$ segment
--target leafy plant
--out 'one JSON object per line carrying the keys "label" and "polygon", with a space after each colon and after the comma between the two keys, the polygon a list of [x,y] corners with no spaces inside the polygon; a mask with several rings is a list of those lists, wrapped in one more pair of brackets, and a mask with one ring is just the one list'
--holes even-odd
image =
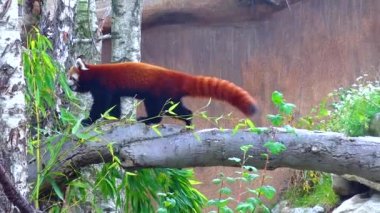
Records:
{"label": "leafy plant", "polygon": [[[42,160],[41,146],[42,148],[41,137],[45,134],[50,134],[55,131],[62,126],[57,112],[59,97],[55,94],[58,87],[62,88],[65,92],[66,96],[62,97],[73,101],[74,98],[73,94],[68,87],[65,79],[65,75],[56,67],[59,67],[49,55],[47,52],[53,49],[49,40],[38,32],[36,29],[34,36],[28,38],[27,48],[22,54],[24,73],[26,81],[26,93],[25,95],[28,106],[27,110],[31,116],[30,120],[32,124],[31,133],[32,135],[28,143],[28,152],[35,156],[37,168],[37,179],[33,196],[37,208],[38,206],[39,188],[44,179],[42,171]],[[55,145],[62,146],[59,142]],[[51,148],[48,141],[48,149]]]}
{"label": "leafy plant", "polygon": [[336,205],[339,201],[339,199],[332,189],[332,179],[330,174],[325,174],[320,172],[310,171],[302,171],[296,173],[299,174],[293,177],[293,183],[291,188],[286,191],[284,195],[284,199],[288,200],[293,206],[300,207],[311,207],[317,205],[323,205],[327,207],[332,207]]}
{"label": "leafy plant", "polygon": [[379,82],[362,82],[364,78],[357,78],[358,84],[354,84],[351,88],[345,89],[340,89],[330,95],[330,96],[333,101],[331,105],[332,109],[330,112],[330,116],[327,122],[326,129],[334,131],[343,132],[351,136],[360,136],[368,134],[368,129],[370,120],[376,113],[380,112],[380,87]]}
{"label": "leafy plant", "polygon": [[[247,161],[253,157],[247,153],[254,147],[251,145],[246,145],[239,148],[242,150],[243,154],[242,158],[232,157],[228,159],[234,162],[240,164],[240,170],[235,171],[236,176],[225,176],[222,172],[218,178],[213,179],[213,183],[219,186],[219,197],[216,199],[212,199],[208,201],[208,206],[214,206],[217,208],[217,212],[225,213],[226,212],[254,212],[259,209],[264,212],[270,212],[270,210],[265,204],[262,199],[263,197],[269,200],[273,199],[275,195],[276,191],[272,186],[266,185],[264,184],[265,174],[262,174],[261,183],[259,187],[255,188],[250,188],[250,185],[255,181],[260,179],[260,175],[258,171],[255,167],[246,165]],[[233,197],[232,189],[227,184],[239,184],[239,190],[237,197]],[[247,199],[242,199],[243,195],[248,195]],[[230,206],[236,204],[235,211]]]}
{"label": "leafy plant", "polygon": [[[267,150],[267,152],[260,155],[266,160],[261,175],[255,167],[247,165],[247,161],[254,157],[248,153],[254,147],[251,144],[240,147],[243,154],[242,158],[236,157],[232,157],[228,159],[240,165],[240,170],[235,171],[236,176],[225,176],[222,172],[218,178],[213,179],[213,183],[219,186],[219,198],[208,200],[208,206],[214,206],[218,210],[213,212],[227,213],[232,212],[270,212],[270,210],[265,204],[264,199],[269,200],[273,199],[277,191],[271,186],[265,184],[265,181],[268,177],[266,173],[268,166],[270,155],[278,155],[287,149],[281,142],[276,141],[276,131],[268,131],[271,129],[257,128],[251,120],[245,119],[238,123],[233,130],[232,134],[236,134],[241,128],[247,128],[254,134],[259,134],[263,132],[270,132],[272,139],[266,142],[264,146]],[[285,102],[283,95],[279,92],[275,91],[272,95],[272,101],[280,113],[273,115],[268,115],[268,118],[274,126],[282,126],[288,121],[292,119],[294,109],[295,105]],[[234,196],[229,184],[239,184],[239,192],[237,192],[237,197]],[[259,186],[256,188],[251,188],[250,186],[254,181],[259,181]],[[286,130],[293,130],[288,124]],[[236,206],[234,210],[232,209],[231,204]],[[244,196],[248,198],[245,199],[241,198]]]}
{"label": "leafy plant", "polygon": [[357,78],[357,83],[348,88],[341,88],[329,94],[327,98],[311,111],[311,115],[301,118],[298,124],[298,126],[309,129],[315,129],[339,132],[345,133],[350,136],[360,136],[368,134],[369,123],[376,113],[380,112],[380,85],[378,81],[373,82],[365,81],[365,76]]}
{"label": "leafy plant", "polygon": [[[310,115],[300,118],[296,126],[308,129],[319,130],[341,132],[351,136],[362,136],[368,134],[369,123],[376,113],[380,112],[380,85],[378,81],[373,82],[365,81],[365,76],[357,78],[357,83],[348,88],[341,88],[333,92],[316,107],[312,109]],[[287,191],[285,196],[294,206],[313,206],[318,204],[314,201],[318,200],[319,204],[323,204],[327,206],[333,206],[339,201],[332,189],[331,175],[313,171],[300,171],[293,177],[296,179],[293,183],[291,188]]]}

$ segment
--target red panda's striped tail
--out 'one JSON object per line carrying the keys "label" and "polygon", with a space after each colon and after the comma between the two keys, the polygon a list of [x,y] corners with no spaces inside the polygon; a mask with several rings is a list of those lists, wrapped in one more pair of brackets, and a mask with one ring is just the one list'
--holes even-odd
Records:
{"label": "red panda's striped tail", "polygon": [[205,97],[209,97],[225,101],[229,103],[237,108],[241,111],[247,116],[251,116],[257,111],[257,107],[255,99],[246,91],[233,83],[225,80],[213,77],[196,76],[184,84],[184,89],[187,94],[191,96]]}

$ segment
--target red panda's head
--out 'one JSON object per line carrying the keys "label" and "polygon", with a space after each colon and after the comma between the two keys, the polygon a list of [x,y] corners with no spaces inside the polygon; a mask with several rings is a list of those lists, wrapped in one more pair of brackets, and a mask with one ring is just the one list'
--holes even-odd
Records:
{"label": "red panda's head", "polygon": [[67,75],[67,79],[69,87],[74,91],[81,92],[87,92],[82,90],[85,88],[81,88],[80,81],[80,76],[81,72],[87,71],[88,69],[84,63],[81,58],[77,58],[76,63],[75,61],[75,66],[72,66],[69,70]]}

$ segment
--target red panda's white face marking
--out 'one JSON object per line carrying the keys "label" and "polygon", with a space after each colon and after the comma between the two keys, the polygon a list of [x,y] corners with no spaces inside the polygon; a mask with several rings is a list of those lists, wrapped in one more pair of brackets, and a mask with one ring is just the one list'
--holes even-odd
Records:
{"label": "red panda's white face marking", "polygon": [[79,82],[80,72],[83,71],[89,70],[84,63],[81,58],[77,58],[76,63],[75,61],[75,66],[71,67],[68,73],[67,77],[67,81],[70,88],[74,91],[79,91]]}
{"label": "red panda's white face marking", "polygon": [[77,58],[76,63],[75,64],[77,68],[83,71],[85,70],[89,70],[88,69],[84,63],[81,58]]}
{"label": "red panda's white face marking", "polygon": [[74,91],[77,91],[78,89],[79,76],[79,72],[78,68],[73,66],[69,71],[67,77],[67,81],[70,88],[71,89]]}

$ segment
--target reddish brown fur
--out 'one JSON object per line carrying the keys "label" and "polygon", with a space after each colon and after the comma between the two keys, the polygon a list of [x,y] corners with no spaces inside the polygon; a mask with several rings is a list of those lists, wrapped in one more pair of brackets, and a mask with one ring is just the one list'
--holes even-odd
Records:
{"label": "reddish brown fur", "polygon": [[[112,92],[123,91],[127,90],[133,93],[134,92],[144,98],[150,97],[165,98],[170,98],[174,100],[179,100],[184,96],[210,97],[226,101],[239,109],[248,116],[252,116],[256,108],[256,101],[250,96],[248,92],[237,86],[231,82],[213,77],[201,76],[195,76],[188,74],[145,63],[140,63],[129,62],[125,63],[106,64],[92,65],[85,65],[90,70],[83,71],[78,68],[74,67],[69,71],[69,75],[76,73],[80,75],[79,82],[97,82],[102,88],[106,88]],[[132,95],[122,95],[125,96],[134,96]],[[143,96],[148,93],[148,96]]]}

